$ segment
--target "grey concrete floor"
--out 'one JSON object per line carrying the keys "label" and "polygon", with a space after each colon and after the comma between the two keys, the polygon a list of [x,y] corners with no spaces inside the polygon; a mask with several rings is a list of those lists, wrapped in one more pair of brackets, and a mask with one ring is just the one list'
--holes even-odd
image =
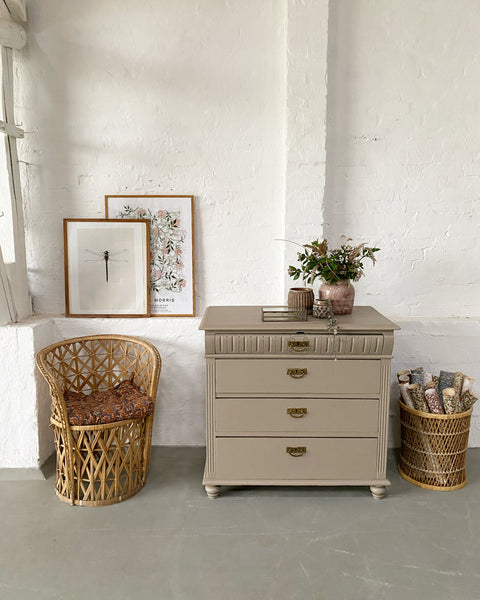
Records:
{"label": "grey concrete floor", "polygon": [[342,488],[246,487],[224,488],[219,499],[208,499],[201,484],[205,449],[155,447],[146,487],[136,496],[115,506],[96,508],[72,507],[55,498],[53,476],[43,481],[0,481],[0,599],[5,600],[109,599],[122,600],[258,600],[262,599],[297,600],[375,599],[468,600],[480,599],[480,449],[470,449],[467,458],[469,481],[464,489],[448,493],[424,490],[405,481],[397,474],[395,453],[390,452],[388,474],[392,484],[384,500],[374,500],[367,488]]}

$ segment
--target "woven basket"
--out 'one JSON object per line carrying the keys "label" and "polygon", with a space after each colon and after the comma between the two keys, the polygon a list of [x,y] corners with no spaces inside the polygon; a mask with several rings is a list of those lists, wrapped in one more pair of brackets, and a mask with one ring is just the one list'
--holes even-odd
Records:
{"label": "woven basket", "polygon": [[401,445],[400,460],[398,468],[401,476],[410,482],[423,488],[446,491],[453,491],[461,488],[466,484],[467,480],[465,469],[471,415],[472,409],[462,413],[454,414],[433,414],[421,412],[408,407],[400,400]]}
{"label": "woven basket", "polygon": [[153,414],[146,417],[99,425],[74,426],[69,423],[63,392],[70,390],[88,393],[113,387],[125,379],[130,380],[155,401],[161,366],[161,360],[157,349],[151,344],[135,337],[116,335],[78,337],[53,344],[41,350],[36,357],[37,365],[48,383],[52,400],[51,426],[54,436],[56,451],[56,493],[59,498],[71,504],[87,506],[109,505],[126,499],[137,493],[145,484],[151,449]]}

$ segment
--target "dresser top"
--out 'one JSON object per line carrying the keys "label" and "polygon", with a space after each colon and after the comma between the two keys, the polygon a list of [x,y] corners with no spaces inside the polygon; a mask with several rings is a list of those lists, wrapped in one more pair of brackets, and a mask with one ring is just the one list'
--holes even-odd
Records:
{"label": "dresser top", "polygon": [[[327,319],[321,319],[309,316],[307,321],[292,321],[262,322],[262,306],[211,306],[206,309],[198,329],[209,331],[256,331],[317,332],[327,332],[328,324]],[[382,315],[371,306],[355,306],[351,315],[340,315],[336,316],[339,333],[352,332],[376,332],[398,330],[399,326]]]}

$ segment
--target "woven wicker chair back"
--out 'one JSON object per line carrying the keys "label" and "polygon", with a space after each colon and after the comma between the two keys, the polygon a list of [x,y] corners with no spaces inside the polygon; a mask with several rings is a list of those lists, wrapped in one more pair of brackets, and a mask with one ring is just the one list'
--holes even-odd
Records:
{"label": "woven wicker chair back", "polygon": [[50,386],[52,397],[52,412],[55,419],[60,422],[63,415],[58,414],[62,409],[64,392],[71,390],[86,393],[113,387],[124,380],[130,379],[146,394],[155,400],[161,366],[161,360],[157,349],[151,344],[143,340],[129,336],[105,335],[103,336],[90,336],[74,338],[53,344],[40,351],[37,356],[37,364]]}
{"label": "woven wicker chair back", "polygon": [[98,337],[91,336],[80,338],[75,338],[51,345],[40,352],[39,357],[45,367],[57,381],[61,382],[64,391],[69,390],[81,391],[85,393],[114,386],[123,380],[133,378],[134,383],[140,387],[147,394],[151,393],[152,376],[158,354],[152,345],[144,341],[129,337],[107,336]]}

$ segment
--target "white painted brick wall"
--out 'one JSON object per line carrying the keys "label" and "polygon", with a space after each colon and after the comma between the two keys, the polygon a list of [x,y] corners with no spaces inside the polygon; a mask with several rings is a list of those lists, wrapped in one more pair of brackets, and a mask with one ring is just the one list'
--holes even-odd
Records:
{"label": "white painted brick wall", "polygon": [[20,324],[0,328],[0,440],[0,468],[37,468],[53,451],[53,439],[49,429],[50,409],[50,398],[46,384],[35,366],[35,353],[41,348],[53,342],[55,336],[52,319],[32,317]]}
{"label": "white painted brick wall", "polygon": [[[29,3],[29,45],[19,65],[22,75],[17,114],[27,135],[19,142],[25,190],[29,275],[36,312],[63,313],[63,217],[103,217],[104,194],[195,194],[197,314],[210,304],[277,304],[285,301],[285,247],[275,240],[291,233],[302,243],[321,230],[323,210],[325,235],[336,241],[343,234],[381,246],[378,263],[357,286],[357,304],[370,304],[399,323],[393,370],[423,363],[434,368],[461,368],[480,381],[480,271],[476,264],[480,249],[479,168],[480,127],[478,85],[480,65],[477,36],[480,8],[475,0],[419,2],[412,0],[339,0],[330,3],[328,66],[327,163],[325,184],[325,38],[328,0],[176,0],[102,1],[46,0]],[[102,320],[58,319],[52,325],[51,338],[59,339],[87,333],[123,331],[144,336],[158,346],[164,362],[153,443],[170,444],[202,444],[204,440],[204,376],[202,335],[198,331],[199,319]],[[470,445],[480,445],[479,407],[475,409]],[[393,386],[391,445],[398,445],[395,391]],[[29,419],[36,401],[35,386],[29,388],[25,416]],[[47,400],[39,398],[37,421],[44,427]],[[41,456],[49,449],[34,439],[28,453]],[[18,372],[32,374],[32,351],[25,369]],[[12,349],[1,333],[0,351]],[[317,26],[318,36],[308,33]]]}
{"label": "white painted brick wall", "polygon": [[[325,232],[328,239],[339,240],[342,234],[380,247],[377,265],[366,269],[366,276],[356,284],[356,301],[360,304],[371,304],[403,327],[396,336],[394,370],[425,364],[437,372],[441,369],[460,370],[476,378],[476,392],[480,392],[480,272],[478,265],[480,250],[480,98],[477,83],[480,78],[480,54],[477,25],[480,21],[480,5],[473,0],[466,0],[453,4],[445,0],[433,3],[410,0],[378,2],[373,0],[339,0],[330,4],[328,76],[327,163],[325,213]],[[474,406],[470,445],[480,446],[480,407]],[[396,389],[392,387],[392,429],[397,430]],[[392,435],[389,444],[399,445],[398,435]]]}
{"label": "white painted brick wall", "polygon": [[26,185],[25,201],[31,289],[37,314],[64,312],[62,224],[63,217],[104,217],[104,194],[195,194],[197,307],[200,314],[208,303],[279,302],[283,291],[282,252],[278,241],[283,232],[281,182],[284,98],[280,91],[284,64],[284,2],[228,1],[146,0],[119,8],[118,1],[49,0],[29,5],[30,34],[23,64],[25,83],[21,90],[20,111],[27,133],[21,145]]}
{"label": "white painted brick wall", "polygon": [[480,20],[480,4],[474,0],[423,2],[411,0],[377,2],[373,0],[337,0],[330,7],[330,28],[327,147],[326,232],[331,239],[343,234],[381,247],[377,264],[357,286],[358,300],[362,303],[372,303],[380,310],[391,315],[423,317],[480,317],[480,270],[477,265],[480,247],[480,97],[477,84],[480,78],[480,49],[478,43],[478,24]]}

